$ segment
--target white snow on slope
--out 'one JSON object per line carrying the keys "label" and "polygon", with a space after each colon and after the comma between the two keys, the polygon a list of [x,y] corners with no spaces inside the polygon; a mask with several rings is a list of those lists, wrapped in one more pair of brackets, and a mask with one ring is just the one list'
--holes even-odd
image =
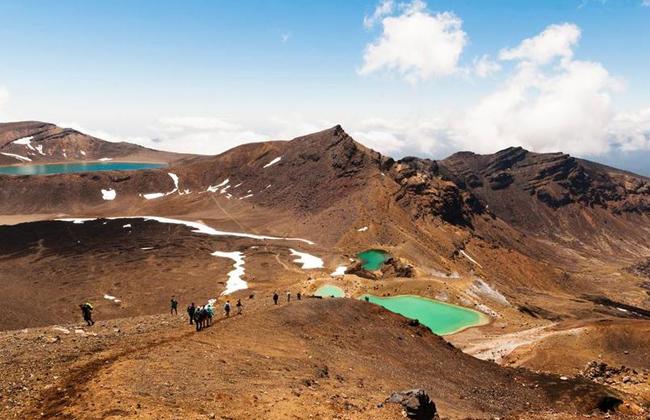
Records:
{"label": "white snow on slope", "polygon": [[324,261],[320,258],[307,253],[300,252],[290,248],[291,255],[299,257],[293,260],[298,264],[302,264],[302,269],[309,269],[324,268]]}
{"label": "white snow on slope", "polygon": [[277,163],[281,160],[282,157],[281,156],[274,159],[265,165],[264,164],[263,168],[267,168]]}
{"label": "white snow on slope", "polygon": [[[168,174],[171,178],[173,181],[175,188],[171,191],[165,194],[165,195],[169,195],[179,190],[179,179],[177,175],[173,173],[169,172]],[[179,194],[182,194],[180,191]]]}
{"label": "white snow on slope", "polygon": [[364,232],[368,230],[368,226],[365,226],[356,230],[359,232]]}
{"label": "white snow on slope", "polygon": [[113,160],[112,158],[108,158],[104,157],[106,158],[100,158],[99,161],[109,161]]}
{"label": "white snow on slope", "polygon": [[35,146],[35,148],[41,155],[45,155],[45,153],[43,151],[43,145],[39,145]]}
{"label": "white snow on slope", "polygon": [[148,200],[160,198],[166,195],[162,193],[147,193],[149,194],[144,194],[143,197]]}
{"label": "white snow on slope", "polygon": [[84,156],[86,156],[86,152],[84,150],[80,150],[80,153]]}
{"label": "white snow on slope", "polygon": [[340,265],[339,267],[338,265],[334,272],[333,272],[329,275],[333,277],[343,276],[345,273],[347,267],[343,265]]}
{"label": "white snow on slope", "polygon": [[254,194],[249,194],[245,196],[239,198],[240,200],[252,197],[253,195]]}
{"label": "white snow on slope", "polygon": [[31,159],[20,155],[10,153],[0,152],[3,155],[10,157],[12,157],[19,160],[26,161],[30,161],[31,163]]}
{"label": "white snow on slope", "polygon": [[211,192],[214,193],[218,191],[220,187],[222,187],[228,184],[229,183],[229,179],[228,178],[218,184],[213,186],[209,186],[206,190],[207,192]]}
{"label": "white snow on slope", "polygon": [[459,252],[470,261],[475,264],[479,267],[482,268],[482,266],[475,260],[470,256],[463,250],[460,250]]}
{"label": "white snow on slope", "polygon": [[233,265],[234,269],[228,273],[228,279],[226,284],[226,288],[222,293],[222,295],[229,295],[236,291],[246,289],[248,288],[248,283],[241,277],[245,274],[244,261],[244,256],[242,252],[237,251],[229,252],[216,251],[210,254],[217,257],[233,259],[234,263]]}
{"label": "white snow on slope", "polygon": [[132,228],[132,225],[130,224],[126,224],[121,227],[125,228]]}
{"label": "white snow on slope", "polygon": [[12,143],[20,145],[24,145],[28,148],[33,151],[35,150],[33,146],[31,145],[31,141],[33,138],[33,136],[28,136],[30,137],[26,137],[20,138],[12,142]]}
{"label": "white snow on slope", "polygon": [[114,200],[116,196],[116,191],[113,189],[101,189],[102,197],[104,200],[111,201],[109,200]]}
{"label": "white snow on slope", "polygon": [[[221,231],[215,229],[202,223],[156,216],[125,216],[123,217],[109,217],[108,220],[125,219],[144,219],[145,221],[152,220],[162,223],[184,225],[194,229],[193,233],[200,233],[215,236],[231,236],[262,240],[274,240],[297,241],[309,244],[314,246],[314,242],[309,240],[300,238],[282,237],[269,236],[235,232]],[[61,221],[72,222],[78,224],[86,221],[97,220],[96,218],[60,218],[54,220]]]}

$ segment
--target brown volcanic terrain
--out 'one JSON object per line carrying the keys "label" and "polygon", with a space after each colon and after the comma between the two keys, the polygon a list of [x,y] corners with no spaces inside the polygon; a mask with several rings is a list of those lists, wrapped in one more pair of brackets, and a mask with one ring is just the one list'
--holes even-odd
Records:
{"label": "brown volcanic terrain", "polygon": [[[10,415],[19,418],[36,416],[74,418],[95,418],[111,416],[150,418],[292,418],[297,417],[391,419],[401,417],[399,407],[382,403],[394,389],[427,388],[444,418],[507,416],[513,418],[557,416],[568,418],[616,404],[618,393],[583,379],[560,380],[557,376],[535,374],[527,370],[505,368],[467,356],[424,328],[408,326],[403,318],[366,303],[344,299],[325,300],[311,299],[275,306],[268,300],[246,300],[246,314],[217,320],[213,326],[198,334],[180,324],[179,317],[134,318],[99,324],[91,333],[67,333],[60,327],[3,336],[1,362],[12,361],[5,369],[8,387],[13,386],[35,362],[49,368],[25,379],[30,387],[18,388],[10,402],[25,402],[25,407],[15,406]],[[621,410],[631,413],[640,408],[629,404]]]}
{"label": "brown volcanic terrain", "polygon": [[[222,292],[233,261],[209,255],[215,251],[242,251],[250,289],[236,293],[234,297],[267,296],[275,290],[310,293],[323,283],[337,284],[352,298],[368,292],[377,295],[416,294],[475,308],[490,316],[493,323],[447,337],[461,349],[478,357],[574,377],[586,361],[601,360],[619,364],[618,351],[629,351],[641,370],[649,368],[642,344],[627,350],[619,333],[647,334],[650,300],[643,268],[650,254],[649,179],[561,154],[535,154],[516,147],[489,156],[462,152],[440,162],[410,157],[396,161],[359,145],[339,126],[293,140],[246,144],[217,156],[192,157],[172,162],[168,169],[0,178],[0,217],[8,221],[81,217],[165,216],[203,223],[218,230],[309,239],[316,244],[197,234],[185,226],[132,219],[99,220],[82,223],[43,221],[0,227],[0,305],[4,330],[74,321],[79,300],[92,300],[97,306],[96,316],[101,320],[160,313],[171,295],[201,302]],[[438,377],[408,358],[398,370],[415,381],[395,381],[388,375],[365,372],[378,388],[422,386],[454,417],[524,413],[527,409],[514,402],[491,402],[486,409],[436,393]],[[308,413],[328,417],[339,412],[318,409],[291,391],[291,383],[283,383],[284,400],[272,400],[257,394],[260,415],[290,416],[304,406]],[[222,393],[227,412],[236,417],[251,407],[230,388],[245,376],[245,360],[236,355],[229,376],[210,379],[210,386]],[[317,309],[314,316],[324,319],[319,328],[337,332],[345,343],[358,338],[349,328],[359,314],[342,302],[343,319]],[[360,250],[382,248],[396,258],[372,274],[355,268],[354,257]],[[241,332],[255,329],[277,314],[261,305],[259,318],[251,317],[240,330],[214,328],[237,348],[250,346]],[[59,409],[74,416],[116,396],[89,385],[78,404],[60,404]],[[290,254],[290,247],[323,258],[323,269],[302,270]],[[558,405],[556,397],[530,395],[522,397],[541,410],[575,411],[577,406]],[[648,404],[648,379],[632,387],[620,381],[609,384],[640,397],[639,404]],[[380,418],[385,415],[370,409],[380,395],[365,390],[364,410],[346,415]],[[106,378],[105,388],[133,381],[122,367]],[[354,349],[366,367],[377,357],[371,344]],[[204,364],[174,357],[164,364],[199,370]],[[402,359],[403,348],[387,350],[381,360]],[[349,267],[346,277],[331,278],[329,274],[340,264]],[[577,353],[572,362],[563,363],[565,342]],[[177,395],[178,407],[190,411],[189,395]],[[273,354],[270,362],[285,366],[285,355]],[[104,200],[102,188],[116,191],[115,200]],[[112,340],[106,351],[120,351],[123,345]],[[332,352],[332,343],[317,341],[325,353]],[[137,405],[131,390],[119,397]],[[259,339],[261,349],[282,347]],[[452,366],[460,361],[452,353],[444,358]],[[121,299],[119,305],[102,297],[106,294]],[[296,337],[282,336],[289,349]],[[310,330],[306,334],[318,341],[324,338]],[[191,380],[183,375],[166,383]],[[143,415],[159,415],[152,406]],[[299,311],[290,315],[299,319],[307,314]],[[465,376],[458,386],[471,386]],[[213,348],[219,337],[204,344]],[[156,360],[172,355],[155,353]],[[141,362],[125,362],[129,369]],[[162,390],[148,391],[158,398]],[[137,415],[128,407],[118,409]],[[207,349],[202,357],[214,357]],[[605,320],[610,328],[598,327]],[[183,354],[184,342],[176,350]]]}

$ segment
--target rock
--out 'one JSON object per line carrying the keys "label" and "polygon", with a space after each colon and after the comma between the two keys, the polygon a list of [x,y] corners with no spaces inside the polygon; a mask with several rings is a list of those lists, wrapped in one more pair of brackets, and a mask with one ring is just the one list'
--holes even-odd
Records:
{"label": "rock", "polygon": [[424,420],[439,419],[435,404],[423,389],[414,389],[410,390],[392,393],[385,403],[401,404],[407,417],[411,419]]}

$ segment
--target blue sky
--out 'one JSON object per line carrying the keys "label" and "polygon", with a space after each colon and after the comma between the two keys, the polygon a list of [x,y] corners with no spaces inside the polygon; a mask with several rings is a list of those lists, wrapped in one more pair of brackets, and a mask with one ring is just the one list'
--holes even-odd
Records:
{"label": "blue sky", "polygon": [[171,150],[217,153],[242,142],[272,138],[289,138],[340,123],[357,139],[393,157],[412,154],[442,157],[461,148],[487,153],[515,143],[540,151],[560,150],[648,173],[650,142],[650,58],[645,40],[650,39],[650,8],[640,0],[556,0],[531,2],[498,0],[414,1],[105,1],[0,1],[0,120],[44,120],[82,129],[112,140],[122,139]]}

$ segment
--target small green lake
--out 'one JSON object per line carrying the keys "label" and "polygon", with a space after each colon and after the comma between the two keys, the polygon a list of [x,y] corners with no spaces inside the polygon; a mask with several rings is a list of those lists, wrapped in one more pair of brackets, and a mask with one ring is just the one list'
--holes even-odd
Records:
{"label": "small green lake", "polygon": [[148,169],[159,168],[167,165],[159,163],[118,162],[76,162],[74,163],[50,164],[18,165],[6,166],[0,166],[0,174],[13,175],[46,175],[68,173],[95,172],[96,171],[124,171]]}
{"label": "small green lake", "polygon": [[317,289],[314,296],[327,297],[345,297],[345,293],[343,289],[333,285],[324,285]]}
{"label": "small green lake", "polygon": [[403,295],[388,297],[380,297],[369,295],[363,295],[359,299],[365,300],[366,296],[370,302],[381,306],[392,312],[400,314],[407,318],[416,319],[422,324],[428,327],[435,333],[439,335],[446,335],[454,333],[466,328],[485,324],[487,319],[484,315],[476,311],[458,306],[418,296],[408,295]]}
{"label": "small green lake", "polygon": [[382,250],[370,249],[372,250],[367,250],[360,253],[356,256],[362,261],[362,268],[366,270],[371,271],[379,270],[382,264],[390,258],[390,254]]}

